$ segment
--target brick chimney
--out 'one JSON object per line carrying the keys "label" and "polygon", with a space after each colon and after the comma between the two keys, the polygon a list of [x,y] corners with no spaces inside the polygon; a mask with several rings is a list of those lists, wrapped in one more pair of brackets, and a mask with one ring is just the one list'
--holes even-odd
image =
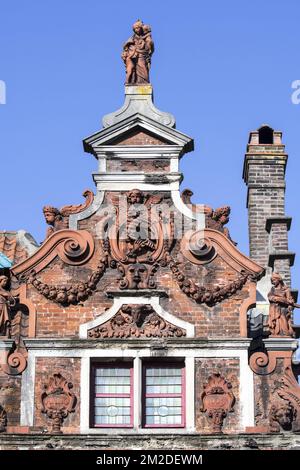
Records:
{"label": "brick chimney", "polygon": [[266,268],[269,275],[272,270],[281,274],[286,284],[291,286],[291,279],[290,268],[294,262],[295,254],[288,250],[288,231],[291,225],[291,217],[287,217],[285,213],[285,173],[288,157],[285,151],[285,147],[282,143],[282,132],[274,130],[267,125],[263,125],[258,130],[250,132],[249,140],[245,156],[243,172],[243,178],[248,188],[247,199],[250,251],[250,257],[255,261]]}

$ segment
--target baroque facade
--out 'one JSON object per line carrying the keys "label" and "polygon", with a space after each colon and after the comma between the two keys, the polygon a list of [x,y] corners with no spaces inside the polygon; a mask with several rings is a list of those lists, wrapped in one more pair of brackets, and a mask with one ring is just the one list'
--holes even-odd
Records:
{"label": "baroque facade", "polygon": [[84,149],[98,161],[98,171],[92,175],[97,189],[84,191],[84,203],[60,208],[44,206],[43,211],[48,228],[44,242],[38,247],[31,237],[11,232],[0,232],[1,263],[0,288],[0,449],[61,447],[66,448],[158,448],[273,448],[294,447],[300,426],[300,392],[293,360],[297,346],[297,329],[292,322],[297,293],[291,289],[290,269],[295,255],[289,251],[287,234],[291,223],[284,210],[286,153],[281,134],[266,125],[251,133],[244,162],[243,176],[248,188],[247,204],[249,216],[250,258],[240,252],[227,227],[230,211],[228,205],[217,209],[191,202],[192,190],[181,191],[180,159],[193,149],[193,139],[175,129],[175,119],[171,114],[158,110],[153,103],[149,72],[154,47],[149,26],[139,21],[134,24],[134,35],[125,43],[122,55],[126,70],[125,102],[122,108],[103,117],[103,128],[83,141]]}

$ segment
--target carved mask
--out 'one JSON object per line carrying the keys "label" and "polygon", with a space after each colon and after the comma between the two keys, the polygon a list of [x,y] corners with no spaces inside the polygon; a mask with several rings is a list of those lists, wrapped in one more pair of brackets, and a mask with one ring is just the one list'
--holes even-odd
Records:
{"label": "carved mask", "polygon": [[134,264],[129,265],[128,270],[128,280],[129,286],[128,284],[129,289],[137,289],[141,286],[143,288],[146,282],[147,274],[147,269],[145,265],[138,263]]}

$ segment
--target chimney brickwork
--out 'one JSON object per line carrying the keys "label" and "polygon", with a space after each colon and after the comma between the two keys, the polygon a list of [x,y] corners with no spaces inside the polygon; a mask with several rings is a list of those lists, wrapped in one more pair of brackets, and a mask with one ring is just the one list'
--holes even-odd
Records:
{"label": "chimney brickwork", "polygon": [[288,157],[285,151],[285,147],[282,143],[282,133],[274,130],[267,126],[263,126],[256,131],[251,131],[244,162],[243,178],[248,188],[247,201],[249,229],[250,257],[262,266],[267,267],[281,274],[286,284],[291,286],[291,279],[290,268],[293,264],[295,255],[288,250],[288,231],[291,225],[291,218],[285,215],[285,173]]}

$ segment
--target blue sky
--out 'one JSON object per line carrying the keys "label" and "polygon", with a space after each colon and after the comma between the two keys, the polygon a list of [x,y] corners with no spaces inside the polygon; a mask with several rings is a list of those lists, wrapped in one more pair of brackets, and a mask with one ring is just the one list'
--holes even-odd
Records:
{"label": "blue sky", "polygon": [[242,180],[243,161],[249,132],[264,123],[283,131],[289,159],[287,174],[286,213],[294,218],[289,238],[291,251],[299,252],[293,271],[293,288],[300,288],[300,220],[299,197],[300,153],[300,105],[291,104],[292,82],[300,78],[299,61],[300,30],[299,26],[300,4],[297,0],[272,0],[244,2],[232,0],[209,2],[200,0],[135,2],[87,0],[27,0],[1,3],[1,61],[0,80],[6,81],[7,103],[0,106],[0,128],[1,180],[0,193],[1,229],[26,229],[40,242],[44,237],[46,228],[41,208],[45,203],[59,206],[81,202],[82,189],[93,186],[91,174],[96,168],[96,160],[83,152],[82,139],[100,129],[102,116],[120,107],[123,102],[124,67],[120,57],[122,43],[131,35],[131,25],[138,17],[151,25],[156,48],[153,58],[151,80],[154,87],[156,107],[176,115],[178,129],[195,138],[195,152],[184,157],[181,168],[186,176],[181,189],[188,187],[194,191],[194,201],[216,207],[229,204],[232,208],[230,227],[232,238],[237,241],[241,250],[248,254],[248,235],[246,203],[246,188]]}

